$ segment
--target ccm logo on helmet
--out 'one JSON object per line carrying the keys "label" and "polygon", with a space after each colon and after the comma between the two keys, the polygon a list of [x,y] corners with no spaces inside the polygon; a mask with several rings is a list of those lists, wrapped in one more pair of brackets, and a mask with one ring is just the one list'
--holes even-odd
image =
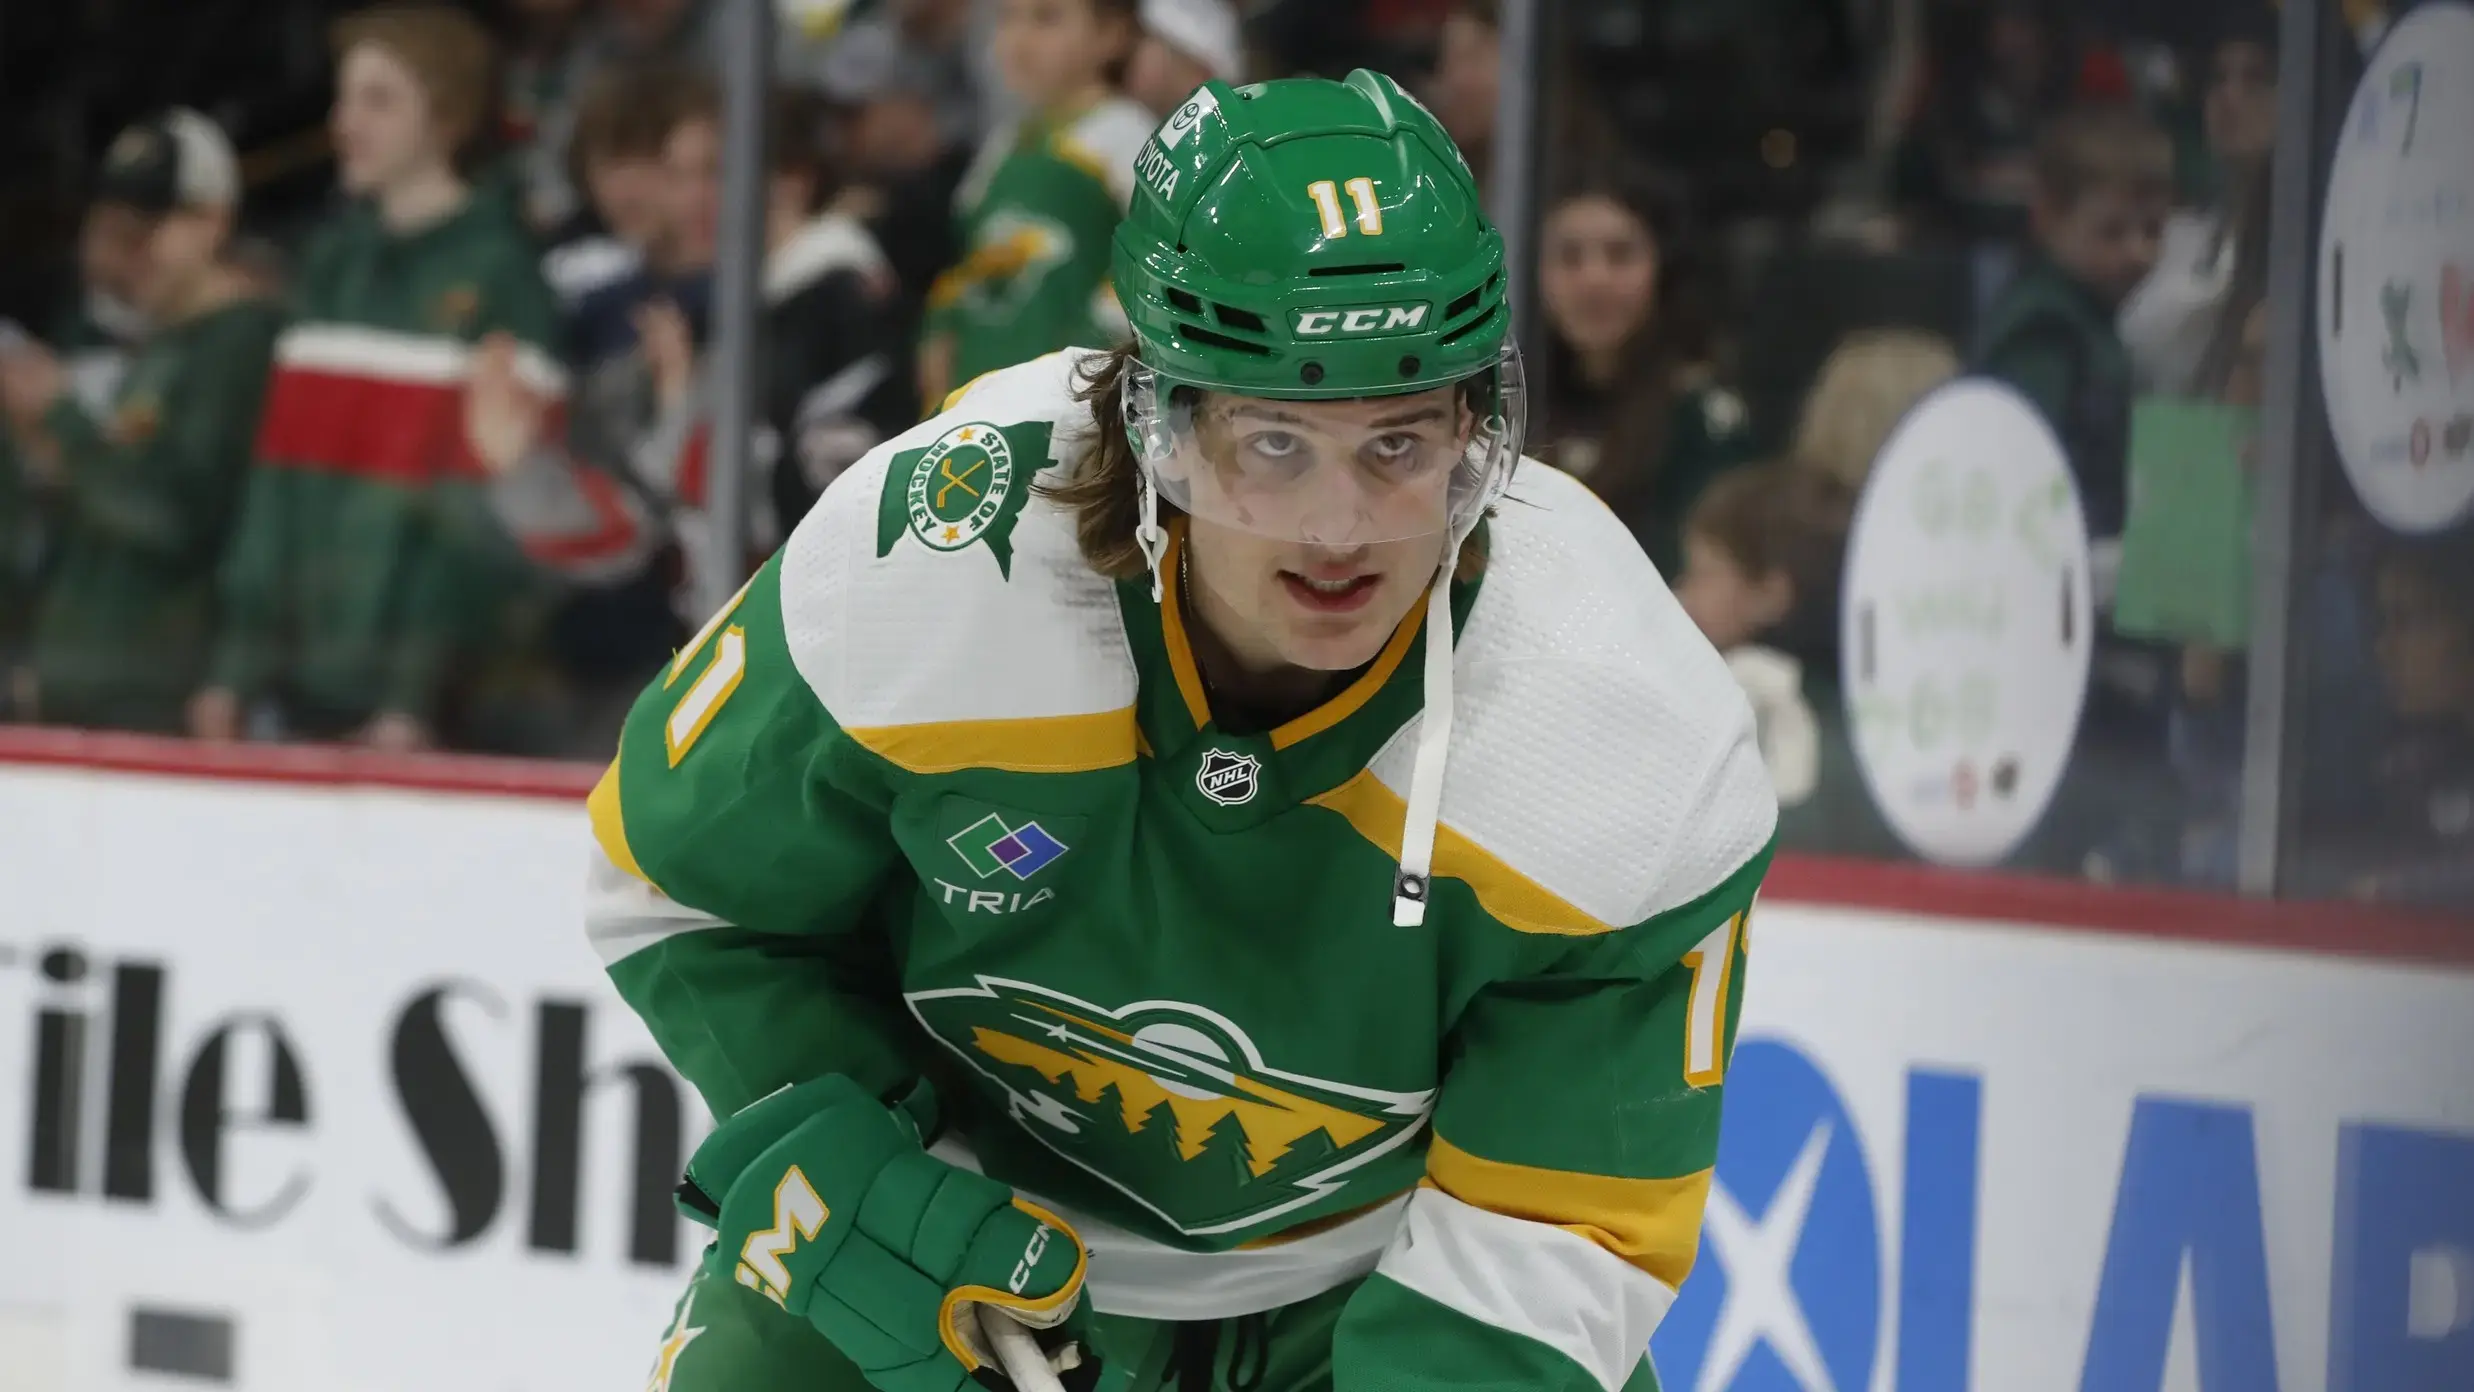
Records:
{"label": "ccm logo on helmet", "polygon": [[1342,309],[1296,311],[1292,323],[1293,334],[1300,337],[1370,336],[1410,331],[1422,328],[1430,307],[1426,302],[1401,305],[1355,307]]}

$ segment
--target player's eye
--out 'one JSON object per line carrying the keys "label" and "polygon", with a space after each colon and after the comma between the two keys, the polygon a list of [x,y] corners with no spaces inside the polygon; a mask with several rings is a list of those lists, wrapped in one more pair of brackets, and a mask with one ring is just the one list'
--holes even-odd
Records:
{"label": "player's eye", "polygon": [[1419,435],[1408,432],[1390,432],[1368,441],[1361,449],[1367,463],[1388,476],[1399,478],[1411,477],[1421,472],[1441,452],[1429,447],[1429,442]]}
{"label": "player's eye", "polygon": [[1245,444],[1249,452],[1264,459],[1289,461],[1304,451],[1304,443],[1300,437],[1288,431],[1268,430],[1255,433],[1246,437]]}

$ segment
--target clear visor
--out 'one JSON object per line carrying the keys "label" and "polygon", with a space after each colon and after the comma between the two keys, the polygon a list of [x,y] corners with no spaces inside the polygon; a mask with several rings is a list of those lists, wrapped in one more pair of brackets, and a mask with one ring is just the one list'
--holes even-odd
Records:
{"label": "clear visor", "polygon": [[1277,540],[1343,547],[1465,532],[1501,493],[1519,456],[1525,423],[1525,395],[1518,351],[1508,341],[1495,367],[1457,383],[1408,394],[1323,401],[1258,398],[1172,386],[1138,361],[1127,367],[1123,397],[1128,435],[1159,496],[1197,519]]}

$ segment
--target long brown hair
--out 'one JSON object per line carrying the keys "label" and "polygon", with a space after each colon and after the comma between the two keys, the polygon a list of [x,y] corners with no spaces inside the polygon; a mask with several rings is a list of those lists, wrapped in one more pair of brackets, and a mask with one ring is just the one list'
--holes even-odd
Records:
{"label": "long brown hair", "polygon": [[[1617,378],[1606,393],[1611,408],[1603,426],[1598,459],[1585,482],[1630,522],[1630,507],[1651,492],[1664,465],[1663,455],[1676,399],[1685,388],[1684,374],[1709,362],[1713,346],[1712,317],[1698,296],[1706,278],[1682,191],[1670,181],[1638,165],[1613,163],[1583,169],[1559,186],[1547,212],[1584,199],[1603,199],[1621,208],[1645,229],[1659,259],[1649,317],[1624,347]],[[1550,325],[1547,368],[1550,397],[1539,434],[1542,447],[1572,430],[1572,422],[1558,419],[1556,407],[1580,381],[1578,357]]]}
{"label": "long brown hair", "polygon": [[[1138,358],[1135,346],[1128,344],[1084,359],[1077,369],[1074,396],[1089,407],[1094,428],[1092,440],[1058,480],[1034,482],[1034,491],[1073,515],[1079,551],[1092,570],[1110,579],[1123,580],[1144,576],[1149,566],[1138,540],[1142,468],[1125,429],[1123,397],[1127,367]],[[1466,582],[1482,572],[1486,552],[1485,531],[1480,527],[1463,542],[1454,579]],[[1163,497],[1156,504],[1161,527],[1185,513]]]}

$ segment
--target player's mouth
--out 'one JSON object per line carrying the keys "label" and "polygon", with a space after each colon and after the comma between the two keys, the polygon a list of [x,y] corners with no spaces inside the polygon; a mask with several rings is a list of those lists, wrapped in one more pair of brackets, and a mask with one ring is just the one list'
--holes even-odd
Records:
{"label": "player's mouth", "polygon": [[1377,574],[1309,574],[1283,569],[1279,578],[1293,599],[1311,613],[1338,614],[1354,612],[1368,603],[1382,578]]}

